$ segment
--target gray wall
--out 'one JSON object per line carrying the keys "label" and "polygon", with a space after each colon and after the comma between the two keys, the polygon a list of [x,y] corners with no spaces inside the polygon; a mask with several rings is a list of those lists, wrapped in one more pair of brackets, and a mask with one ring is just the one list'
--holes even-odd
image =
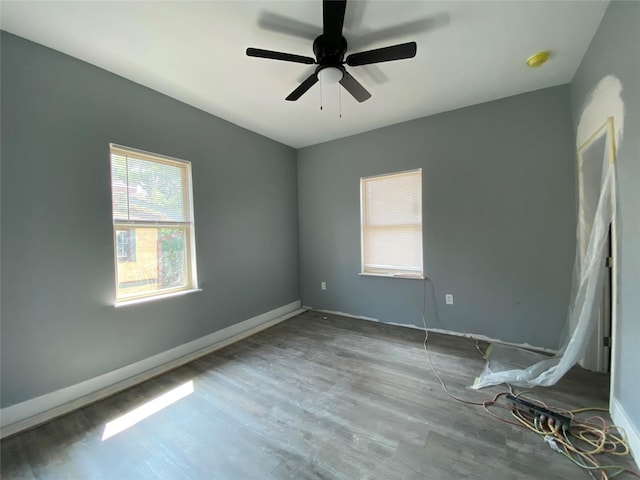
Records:
{"label": "gray wall", "polygon": [[[298,153],[298,182],[302,305],[402,324],[422,325],[423,283],[417,280],[367,277],[360,276],[359,177],[423,167],[423,235],[425,273],[429,277],[426,318],[429,327],[486,335],[508,341],[555,348],[566,319],[575,247],[575,213],[574,164],[569,87],[564,85],[395,125],[358,135],[301,149]],[[454,293],[454,306],[444,305],[444,293]],[[327,281],[327,291],[320,290],[320,281]]]}
{"label": "gray wall", "polygon": [[640,3],[614,1],[609,6],[597,32],[571,84],[571,93],[575,127],[591,91],[604,76],[611,74],[619,79],[623,87],[622,95],[625,106],[624,135],[618,150],[616,165],[618,202],[617,240],[618,296],[617,314],[616,361],[614,397],[622,406],[638,431],[640,431],[640,384],[638,375],[640,335],[640,216],[638,212],[640,200],[640,57],[637,52],[640,41]]}
{"label": "gray wall", "polygon": [[[2,408],[111,371],[299,299],[297,226],[296,151],[88,64],[3,32],[1,37],[2,235],[1,347]],[[114,308],[114,271],[111,216],[109,142],[191,160],[193,172],[198,272],[203,292],[124,308]]]}

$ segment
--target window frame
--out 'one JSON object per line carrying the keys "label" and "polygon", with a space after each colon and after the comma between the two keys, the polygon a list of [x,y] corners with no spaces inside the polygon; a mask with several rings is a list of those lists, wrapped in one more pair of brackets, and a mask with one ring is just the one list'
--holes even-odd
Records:
{"label": "window frame", "polygon": [[[193,201],[193,186],[191,162],[185,160],[111,143],[109,151],[109,163],[111,172],[114,155],[125,156],[129,155],[139,160],[178,167],[182,169],[182,187],[186,192],[183,196],[186,200],[185,205],[188,209],[188,219],[184,221],[127,220],[114,218],[113,205],[114,198],[113,177],[111,181],[111,192],[114,254],[115,306],[118,306],[163,298],[199,290],[197,280],[195,234],[195,225]],[[135,293],[128,295],[119,295],[119,265],[127,262],[118,259],[118,246],[117,231],[129,229],[131,235],[136,235],[136,228],[154,228],[159,230],[163,228],[176,229],[183,232],[185,257],[184,262],[184,285],[153,291]],[[131,188],[127,182],[126,189]]]}
{"label": "window frame", "polygon": [[[365,177],[360,177],[360,244],[361,262],[359,275],[395,278],[424,279],[424,242],[422,200],[422,168],[408,170]],[[412,268],[400,268],[396,265],[387,266],[383,265],[368,264],[365,260],[366,256],[365,238],[367,229],[366,222],[367,203],[366,192],[366,186],[369,181],[410,175],[412,174],[419,174],[420,183],[418,191],[418,197],[420,208],[420,223],[419,227],[420,237],[420,247],[419,251],[421,264]],[[389,223],[390,226],[403,224],[397,224]]]}

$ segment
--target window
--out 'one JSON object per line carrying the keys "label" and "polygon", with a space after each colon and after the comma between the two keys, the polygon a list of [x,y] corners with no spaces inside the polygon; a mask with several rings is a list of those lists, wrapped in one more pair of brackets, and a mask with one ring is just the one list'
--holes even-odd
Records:
{"label": "window", "polygon": [[128,229],[116,229],[116,240],[117,258],[118,262],[135,261],[135,230],[127,228]]}
{"label": "window", "polygon": [[116,277],[116,303],[197,288],[195,264],[195,249],[191,181],[191,166],[189,162],[148,153],[112,144],[110,149],[111,157],[111,177]]}
{"label": "window", "polygon": [[361,178],[361,240],[362,262],[361,273],[366,274],[423,278],[422,224],[422,170],[415,170],[374,177]]}

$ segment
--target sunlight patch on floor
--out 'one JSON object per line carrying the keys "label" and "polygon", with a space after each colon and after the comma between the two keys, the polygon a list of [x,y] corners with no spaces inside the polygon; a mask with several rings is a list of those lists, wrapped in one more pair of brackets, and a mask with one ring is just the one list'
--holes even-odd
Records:
{"label": "sunlight patch on floor", "polygon": [[194,392],[193,381],[189,381],[173,389],[106,424],[101,439],[103,441],[131,427]]}

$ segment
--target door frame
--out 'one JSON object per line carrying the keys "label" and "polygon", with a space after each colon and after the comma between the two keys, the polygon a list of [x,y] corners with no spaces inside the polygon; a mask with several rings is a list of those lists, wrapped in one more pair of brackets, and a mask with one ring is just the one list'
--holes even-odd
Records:
{"label": "door frame", "polygon": [[[617,209],[616,209],[610,225],[611,263],[610,276],[611,280],[610,291],[611,340],[610,345],[610,396],[614,392],[615,384],[617,325],[617,294],[618,290],[617,259],[617,231],[616,227]],[[614,121],[613,117],[608,117],[604,123],[584,142],[577,149],[578,197],[578,205],[582,205],[583,199],[582,165],[583,161],[582,154],[587,147],[604,136],[608,140],[605,144],[605,154],[608,158],[608,162],[615,167],[615,155],[616,151]],[[597,338],[596,345],[589,343],[580,364],[601,371],[605,370],[606,360],[609,355],[602,343],[602,338],[605,331],[604,316],[601,317],[597,324],[596,331]],[[617,202],[615,174],[614,170],[611,192],[612,202]],[[577,258],[581,259],[582,254],[581,245],[577,245],[578,253]]]}

